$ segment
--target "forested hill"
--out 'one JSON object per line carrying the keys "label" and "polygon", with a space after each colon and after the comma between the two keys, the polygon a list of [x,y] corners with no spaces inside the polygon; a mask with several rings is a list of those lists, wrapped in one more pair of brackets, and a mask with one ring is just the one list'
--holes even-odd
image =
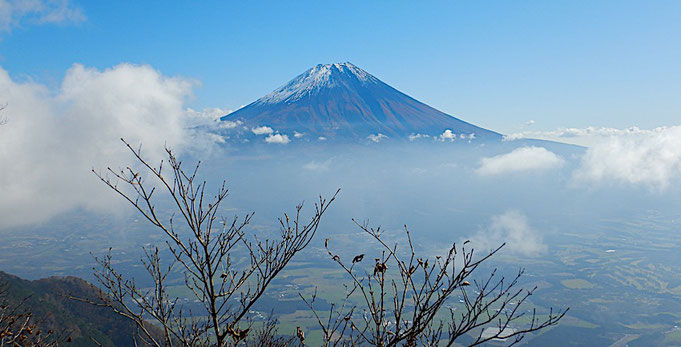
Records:
{"label": "forested hill", "polygon": [[44,333],[50,330],[57,332],[63,332],[64,339],[70,335],[72,341],[67,346],[93,346],[92,337],[105,346],[133,346],[134,342],[132,337],[136,329],[133,322],[113,312],[110,308],[97,306],[71,299],[67,296],[70,296],[95,300],[97,291],[91,284],[77,277],[52,277],[33,281],[29,281],[0,271],[0,283],[5,289],[2,299],[11,306],[27,298],[20,311],[29,312],[33,315],[32,320]]}

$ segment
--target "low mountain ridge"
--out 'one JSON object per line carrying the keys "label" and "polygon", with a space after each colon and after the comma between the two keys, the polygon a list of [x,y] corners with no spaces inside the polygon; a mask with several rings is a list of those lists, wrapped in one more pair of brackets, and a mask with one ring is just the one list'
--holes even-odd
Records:
{"label": "low mountain ridge", "polygon": [[[96,306],[69,298],[69,296],[96,301],[98,290],[88,282],[77,277],[52,277],[31,281],[0,271],[0,284],[5,289],[0,299],[11,307],[23,302],[19,308],[18,312],[31,312],[33,321],[42,331],[52,330],[65,338],[70,336],[70,342],[67,346],[93,346],[92,337],[104,346],[135,346],[134,337],[138,329],[132,321],[117,314],[107,307]],[[156,332],[157,328],[150,326],[151,331]],[[146,345],[137,340],[138,345]]]}

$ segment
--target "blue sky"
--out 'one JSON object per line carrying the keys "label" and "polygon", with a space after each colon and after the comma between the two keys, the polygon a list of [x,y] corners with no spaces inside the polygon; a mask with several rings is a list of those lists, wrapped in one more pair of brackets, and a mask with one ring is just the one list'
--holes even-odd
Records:
{"label": "blue sky", "polygon": [[[315,64],[350,61],[398,89],[434,107],[468,121],[506,134],[526,129],[525,123],[534,119],[533,129],[549,130],[561,127],[604,126],[622,128],[632,126],[646,128],[681,124],[681,1],[477,1],[409,2],[393,1],[295,2],[72,1],[67,5],[83,14],[78,19],[47,21],[28,16],[14,18],[0,33],[0,65],[17,81],[31,80],[56,88],[73,63],[104,69],[125,62],[150,65],[165,75],[188,77],[200,83],[188,105],[197,109],[212,107],[234,109],[264,95]],[[0,0],[3,5],[17,1]]]}

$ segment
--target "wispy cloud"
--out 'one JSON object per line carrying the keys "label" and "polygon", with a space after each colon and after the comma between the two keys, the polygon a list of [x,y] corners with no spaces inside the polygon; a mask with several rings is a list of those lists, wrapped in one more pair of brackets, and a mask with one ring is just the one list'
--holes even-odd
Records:
{"label": "wispy cloud", "polygon": [[584,128],[560,128],[555,130],[545,131],[525,131],[504,136],[504,140],[509,141],[521,139],[531,138],[549,140],[587,146],[602,141],[603,139],[615,136],[650,133],[652,130],[646,130],[635,127],[623,129],[604,127],[586,127]]}
{"label": "wispy cloud", "polygon": [[211,107],[213,108],[208,108],[198,111],[191,108],[186,109],[187,120],[190,126],[199,127],[205,127],[215,129],[232,129],[243,123],[239,120],[235,121],[220,121],[221,117],[231,112],[231,110],[217,107]]}
{"label": "wispy cloud", "polygon": [[479,251],[486,252],[495,249],[505,242],[506,244],[504,251],[524,256],[537,256],[547,252],[547,247],[543,242],[542,236],[534,229],[530,227],[526,215],[516,210],[510,210],[500,215],[492,216],[490,225],[467,239],[471,242],[472,247]]}
{"label": "wispy cloud", "polygon": [[190,149],[202,153],[215,149],[215,144],[221,144],[226,143],[229,136],[220,134],[222,129],[232,129],[242,124],[240,120],[234,121],[220,121],[220,117],[231,112],[230,110],[216,107],[211,108],[206,108],[200,111],[187,108],[185,112],[187,125],[190,129],[193,138],[190,145]]}
{"label": "wispy cloud", "polygon": [[303,169],[311,171],[328,171],[332,160],[328,159],[322,162],[312,161],[307,163],[303,165]]}
{"label": "wispy cloud", "polygon": [[430,135],[418,133],[416,134],[410,134],[408,137],[409,141],[413,141],[422,138],[430,138]]}
{"label": "wispy cloud", "polygon": [[370,134],[367,138],[372,141],[376,143],[377,143],[389,137],[381,133],[377,133],[379,134]]}
{"label": "wispy cloud", "polygon": [[231,129],[243,124],[243,122],[239,120],[233,121],[226,120],[224,121],[219,121],[218,126],[220,128],[227,129]]}
{"label": "wispy cloud", "polygon": [[27,24],[39,25],[42,24],[55,24],[78,23],[86,20],[86,17],[81,8],[74,5],[68,0],[0,0],[0,32],[9,32],[14,28]]}
{"label": "wispy cloud", "polygon": [[564,161],[561,157],[550,151],[542,147],[531,146],[518,148],[508,153],[482,159],[480,166],[476,171],[479,175],[494,175],[517,172],[545,170],[556,168],[563,165]]}

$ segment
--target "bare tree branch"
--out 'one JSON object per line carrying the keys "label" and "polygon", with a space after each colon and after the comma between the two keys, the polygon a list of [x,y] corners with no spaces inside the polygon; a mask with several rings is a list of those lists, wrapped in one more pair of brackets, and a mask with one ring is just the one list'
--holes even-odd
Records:
{"label": "bare tree branch", "polygon": [[[212,199],[207,191],[207,183],[197,178],[200,162],[187,171],[170,149],[166,148],[168,161],[153,167],[142,155],[140,147],[136,149],[122,140],[142,168],[142,173],[128,167],[122,170],[107,169],[107,174],[93,171],[105,184],[125,199],[143,216],[166,236],[167,249],[172,255],[172,261],[165,264],[157,248],[146,249],[142,262],[154,284],[154,288],[145,290],[136,285],[135,280],[126,278],[114,268],[111,254],[96,259],[99,265],[95,270],[95,276],[102,287],[99,305],[108,306],[117,313],[134,321],[139,329],[141,337],[153,346],[189,346],[209,344],[219,346],[245,341],[252,325],[244,320],[252,307],[262,296],[272,281],[287,265],[293,257],[308,245],[316,233],[322,216],[337,196],[339,190],[328,200],[321,197],[314,205],[314,214],[308,221],[302,218],[303,204],[298,205],[292,218],[286,213],[279,221],[279,238],[261,240],[255,235],[247,235],[245,229],[254,214],[229,220],[219,217],[220,206],[229,193],[224,180]],[[169,274],[175,271],[185,273],[185,285],[203,307],[203,312],[198,316],[184,310],[177,299],[168,295],[166,282]],[[165,222],[155,205],[157,187],[166,192],[173,206],[174,214]],[[154,320],[162,329],[162,338],[150,330],[148,320]],[[247,260],[245,265],[233,263],[240,257]],[[183,222],[177,230],[175,215]],[[153,178],[155,185],[144,181],[147,176]]]}
{"label": "bare tree branch", "polygon": [[[384,241],[380,227],[375,229],[369,226],[367,222],[361,224],[355,221],[356,225],[379,244],[380,252],[374,259],[374,265],[369,270],[356,267],[364,258],[364,254],[357,255],[349,262],[343,260],[340,255],[329,250],[327,241],[325,247],[332,260],[337,263],[349,278],[345,299],[340,305],[332,304],[328,319],[322,319],[314,306],[316,291],[310,299],[300,296],[313,312],[317,322],[322,330],[325,346],[366,344],[376,346],[452,345],[462,335],[476,333],[477,337],[471,345],[477,345],[494,340],[512,339],[511,344],[519,342],[525,334],[557,324],[567,311],[551,311],[545,316],[539,316],[534,309],[528,326],[520,327],[519,320],[526,315],[519,307],[523,305],[534,290],[517,289],[518,280],[525,271],[521,269],[511,281],[507,281],[494,270],[484,281],[473,280],[472,276],[481,264],[497,253],[504,245],[481,257],[475,257],[474,250],[466,247],[467,241],[460,247],[453,243],[446,255],[431,259],[417,256],[409,230],[404,226],[408,247],[406,251],[398,251],[398,244],[390,245]],[[464,309],[457,311],[451,307],[449,321],[437,317],[454,292],[460,293]],[[490,332],[483,334],[484,328],[492,328]],[[360,302],[354,306],[348,302]],[[361,312],[360,318],[355,314]]]}

